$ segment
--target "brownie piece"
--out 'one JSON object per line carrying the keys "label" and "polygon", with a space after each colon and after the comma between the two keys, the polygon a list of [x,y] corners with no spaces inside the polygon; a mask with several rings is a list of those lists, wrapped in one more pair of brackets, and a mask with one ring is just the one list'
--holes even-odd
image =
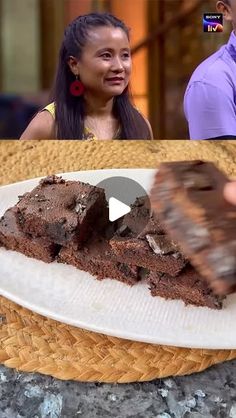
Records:
{"label": "brownie piece", "polygon": [[95,276],[100,280],[107,278],[115,279],[132,286],[139,280],[139,270],[137,266],[131,264],[129,265],[122,262],[118,261],[109,243],[109,237],[100,235],[100,236],[95,235],[88,241],[82,249],[76,250],[72,248],[62,248],[58,256],[58,261],[65,263],[70,264]]}
{"label": "brownie piece", "polygon": [[186,260],[180,252],[178,246],[168,238],[158,218],[146,210],[146,204],[147,198],[141,197],[132,205],[130,213],[124,216],[115,235],[110,241],[110,245],[118,258],[126,263],[136,265],[148,269],[168,273],[173,276],[177,275],[186,264]]}
{"label": "brownie piece", "polygon": [[150,272],[147,276],[147,281],[150,287],[152,296],[160,296],[166,299],[182,299],[186,305],[191,304],[197,306],[205,306],[214,309],[221,309],[222,305],[223,297],[214,295],[213,291],[208,286],[206,282],[192,266],[188,264],[178,276],[174,277],[164,273]]}
{"label": "brownie piece", "polygon": [[45,237],[58,244],[65,246],[72,245],[76,248],[84,242],[89,236],[93,228],[99,228],[108,221],[108,209],[104,190],[78,181],[66,181],[59,177],[53,175],[42,179],[37,187],[22,196],[17,204],[20,211],[19,221],[23,230],[33,236]]}
{"label": "brownie piece", "polygon": [[161,164],[156,176],[151,193],[152,206],[167,229],[171,237],[180,244],[183,251],[192,263],[207,280],[211,288],[218,294],[227,294],[236,290],[236,207],[227,202],[223,196],[223,189],[228,179],[213,163],[200,161],[182,161]]}
{"label": "brownie piece", "polygon": [[121,229],[118,235],[127,235],[128,231],[129,236],[136,237],[146,228],[148,224],[150,224],[153,220],[155,228],[162,229],[159,224],[157,220],[152,217],[151,213],[149,197],[145,196],[140,197],[136,198],[135,202],[131,206],[131,211],[126,215],[118,220],[117,227]]}
{"label": "brownie piece", "polygon": [[43,261],[48,263],[53,261],[58,253],[60,248],[60,246],[49,241],[45,239],[39,238],[33,238],[28,234],[21,231],[20,226],[18,221],[19,209],[16,207],[12,207],[5,212],[0,221],[0,245],[1,245],[10,250],[14,250],[22,253],[29,257],[32,257]]}

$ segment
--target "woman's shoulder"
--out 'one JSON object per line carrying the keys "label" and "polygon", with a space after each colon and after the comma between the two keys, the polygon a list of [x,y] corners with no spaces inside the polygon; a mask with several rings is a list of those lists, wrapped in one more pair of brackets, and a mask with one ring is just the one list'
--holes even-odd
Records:
{"label": "woman's shoulder", "polygon": [[[47,106],[43,109],[43,110],[36,114],[36,115],[29,124],[26,129],[23,133],[20,138],[21,140],[40,139],[54,139],[56,138],[55,127],[55,105],[54,108],[54,114],[52,111],[53,106],[51,106],[55,104],[51,104]],[[51,107],[51,111],[49,111],[50,105]]]}

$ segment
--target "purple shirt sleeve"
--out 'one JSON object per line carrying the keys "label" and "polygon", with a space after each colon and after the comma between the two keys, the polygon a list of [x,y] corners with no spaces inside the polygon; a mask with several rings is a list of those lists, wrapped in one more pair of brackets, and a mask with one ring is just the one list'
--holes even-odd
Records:
{"label": "purple shirt sleeve", "polygon": [[220,87],[212,86],[213,85],[200,81],[198,81],[191,84],[185,95],[184,102],[184,111],[188,122],[189,128],[190,139],[208,139],[223,136],[236,136],[236,123],[235,104],[233,98],[233,93],[231,98],[223,89],[222,91]]}

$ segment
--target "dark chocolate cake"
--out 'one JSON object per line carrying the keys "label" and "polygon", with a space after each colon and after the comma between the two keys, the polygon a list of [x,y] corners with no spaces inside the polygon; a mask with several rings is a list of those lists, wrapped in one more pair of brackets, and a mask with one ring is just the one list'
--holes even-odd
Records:
{"label": "dark chocolate cake", "polygon": [[109,239],[101,235],[94,235],[85,245],[82,249],[76,250],[72,248],[62,248],[58,256],[58,261],[65,263],[70,264],[95,276],[100,280],[106,278],[115,279],[127,284],[132,285],[136,283],[139,279],[139,270],[137,266],[130,263],[130,264],[119,261],[116,256],[109,243]]}
{"label": "dark chocolate cake", "polygon": [[20,213],[19,218],[22,230],[36,237],[44,237],[60,245],[66,246],[71,245],[76,248],[89,237],[93,228],[106,223],[108,220],[108,213],[104,190],[78,181],[66,181],[59,177],[55,176],[50,176],[41,180],[38,186],[31,191],[22,196],[17,204]]}
{"label": "dark chocolate cake", "polygon": [[114,237],[110,242],[112,248],[118,258],[126,263],[131,263],[150,270],[160,271],[175,276],[181,271],[186,264],[186,258],[181,254],[177,245],[169,239],[157,217],[151,214],[146,209],[146,198],[142,197],[137,199],[131,208],[131,212],[124,216]]}
{"label": "dark chocolate cake", "polygon": [[45,262],[52,262],[55,258],[59,251],[60,246],[45,239],[39,238],[33,238],[28,234],[24,233],[21,229],[18,220],[19,210],[16,206],[7,210],[3,216],[0,221],[0,245],[1,245],[10,250],[18,251],[26,255],[26,256],[36,258]]}
{"label": "dark chocolate cake", "polygon": [[211,291],[206,282],[192,266],[188,265],[182,270],[178,276],[174,277],[164,273],[150,272],[147,276],[147,282],[149,283],[152,296],[160,296],[166,299],[181,299],[186,305],[191,304],[197,306],[205,306],[214,309],[221,309],[222,305],[223,297],[217,296]]}

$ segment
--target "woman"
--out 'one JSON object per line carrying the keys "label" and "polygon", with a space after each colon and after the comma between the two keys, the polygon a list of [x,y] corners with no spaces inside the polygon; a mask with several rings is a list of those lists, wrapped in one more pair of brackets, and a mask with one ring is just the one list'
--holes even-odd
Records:
{"label": "woman", "polygon": [[63,41],[61,46],[52,102],[36,115],[22,135],[20,139],[104,139],[152,139],[152,131],[149,123],[131,103],[129,88],[129,83],[132,65],[130,52],[129,31],[123,22],[112,15],[107,13],[91,13],[77,18],[66,28]]}

